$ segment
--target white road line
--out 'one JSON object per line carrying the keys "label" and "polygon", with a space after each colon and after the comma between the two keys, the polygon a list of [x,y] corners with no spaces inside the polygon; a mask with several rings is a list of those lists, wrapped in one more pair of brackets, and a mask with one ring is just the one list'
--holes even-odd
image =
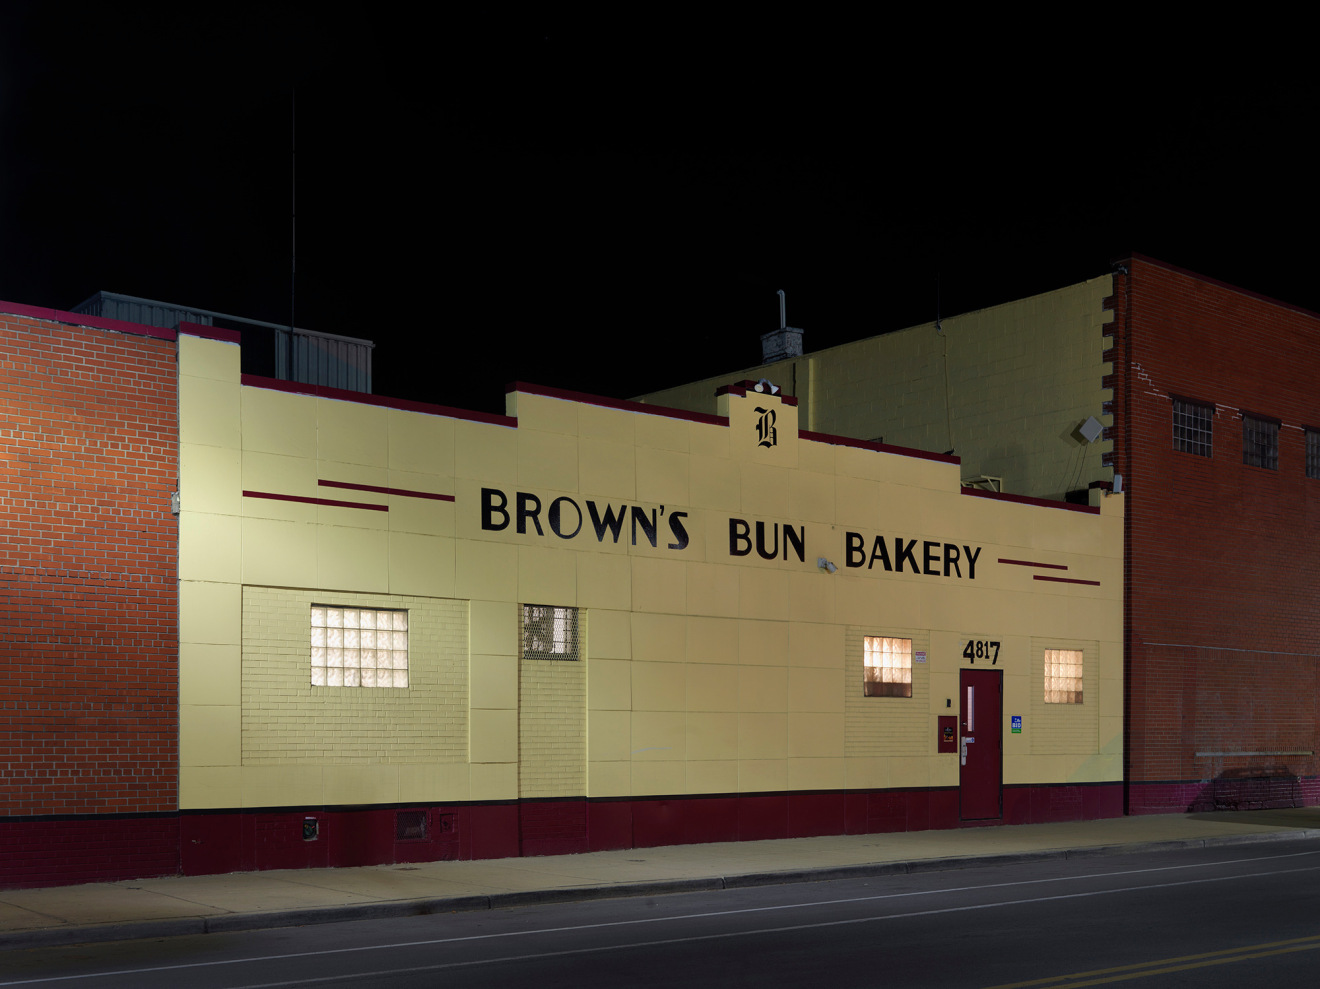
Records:
{"label": "white road line", "polygon": [[[912,897],[1008,888],[1049,883],[1119,877],[1297,858],[1318,855],[1320,850],[1280,855],[1049,878],[804,902],[536,929],[351,947],[113,971],[0,982],[0,987],[31,985],[253,963],[259,963],[380,950],[393,950],[517,937],[568,933],[667,922],[714,918],[806,908],[903,899]],[[803,930],[845,924],[905,918],[1118,893],[1320,870],[1318,865],[1297,869],[1286,869],[1052,896],[811,924],[620,945],[607,948],[575,949],[559,952],[443,964],[433,968],[458,967],[502,961],[544,958],[652,944],[660,945],[763,933]],[[303,982],[269,983],[269,985],[299,985]]]}

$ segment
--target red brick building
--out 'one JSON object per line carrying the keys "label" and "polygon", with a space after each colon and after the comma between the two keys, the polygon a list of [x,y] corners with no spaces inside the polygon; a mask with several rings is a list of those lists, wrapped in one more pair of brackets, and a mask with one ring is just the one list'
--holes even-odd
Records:
{"label": "red brick building", "polygon": [[177,870],[177,537],[170,506],[178,472],[175,334],[133,324],[7,304],[0,311],[0,498],[6,518],[0,549],[0,656],[5,688],[0,696],[0,845],[0,887],[169,874]]}
{"label": "red brick building", "polygon": [[[1320,316],[1136,255],[1115,268],[1111,307],[1113,415],[1113,468],[1123,478],[1128,500],[1125,622],[1128,813],[1145,813],[1284,802],[1320,803],[1317,754],[1320,634]],[[1243,778],[1279,778],[1271,784],[1239,782]],[[1281,780],[1301,776],[1299,789]]]}

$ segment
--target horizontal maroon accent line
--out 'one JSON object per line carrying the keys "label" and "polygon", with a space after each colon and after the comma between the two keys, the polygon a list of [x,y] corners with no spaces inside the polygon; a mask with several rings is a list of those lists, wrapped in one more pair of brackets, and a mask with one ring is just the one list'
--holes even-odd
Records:
{"label": "horizontal maroon accent line", "polygon": [[628,400],[616,399],[546,386],[536,385],[520,381],[506,384],[505,393],[519,392],[627,411],[668,417],[716,425],[728,426],[727,417],[678,409]]}
{"label": "horizontal maroon accent line", "polygon": [[453,502],[455,499],[453,495],[441,494],[389,487],[360,484],[332,480],[320,479],[317,485],[328,487],[365,491],[378,493]]}
{"label": "horizontal maroon accent line", "polygon": [[1033,575],[1034,580],[1069,583],[1096,586],[1101,586],[1099,581],[1070,578],[1057,577],[1045,575]]}
{"label": "horizontal maroon accent line", "polygon": [[180,334],[185,334],[232,343],[241,343],[241,331],[208,325],[199,324],[187,321],[180,321],[177,329]]}
{"label": "horizontal maroon accent line", "polygon": [[1025,504],[1034,506],[1068,510],[1091,514],[1100,514],[1100,508],[1087,505],[1081,505],[1065,502],[1061,502],[1021,495],[1011,494],[964,487],[960,492],[965,495],[988,498],[995,500]]}
{"label": "horizontal maroon accent line", "polygon": [[241,381],[242,385],[375,406],[442,416],[511,427],[517,427],[517,418],[501,415],[472,411],[402,399],[396,399],[378,396],[373,394],[276,379],[255,375],[242,374]]}
{"label": "horizontal maroon accent line", "polygon": [[343,501],[256,491],[245,490],[241,493],[246,497],[285,501],[318,505],[323,506],[353,508],[377,511],[388,512],[388,506],[383,505]]}
{"label": "horizontal maroon accent line", "polygon": [[999,558],[998,562],[1002,564],[1009,564],[1052,569],[1065,570],[1070,569],[1065,565],[1051,564],[1031,561],[1027,561]]}
{"label": "horizontal maroon accent line", "polygon": [[953,464],[961,464],[960,458],[954,455],[943,454],[900,446],[804,430],[799,430],[799,438],[832,445],[839,445]]}

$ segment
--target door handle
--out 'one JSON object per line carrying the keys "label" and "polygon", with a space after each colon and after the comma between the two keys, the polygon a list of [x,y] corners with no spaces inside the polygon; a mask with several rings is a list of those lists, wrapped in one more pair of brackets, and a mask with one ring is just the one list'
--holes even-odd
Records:
{"label": "door handle", "polygon": [[966,764],[968,751],[967,746],[975,741],[974,737],[963,736],[961,740],[960,753],[960,765],[965,766]]}

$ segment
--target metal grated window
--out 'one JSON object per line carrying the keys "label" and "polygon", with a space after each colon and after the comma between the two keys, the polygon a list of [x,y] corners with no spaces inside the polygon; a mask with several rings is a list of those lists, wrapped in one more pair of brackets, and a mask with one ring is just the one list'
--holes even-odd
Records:
{"label": "metal grated window", "polygon": [[577,608],[524,604],[522,612],[522,656],[528,659],[575,661],[579,659],[580,642],[579,629],[579,613]]}
{"label": "metal grated window", "polygon": [[1277,470],[1279,423],[1243,414],[1243,464]]}
{"label": "metal grated window", "polygon": [[1306,441],[1306,477],[1320,479],[1320,430],[1307,429],[1305,433]]}
{"label": "metal grated window", "polygon": [[406,688],[408,684],[408,611],[350,608],[314,604],[311,608],[310,630],[311,650],[311,685],[335,687],[387,687]]}
{"label": "metal grated window", "polygon": [[864,696],[912,697],[912,640],[888,637],[866,636],[864,640]]}
{"label": "metal grated window", "polygon": [[427,836],[427,813],[424,809],[416,811],[402,811],[396,812],[396,841],[412,841],[425,840]]}
{"label": "metal grated window", "polygon": [[1079,650],[1062,650],[1046,649],[1044,655],[1044,701],[1048,703],[1081,704],[1083,695],[1083,652]]}
{"label": "metal grated window", "polygon": [[1173,399],[1173,449],[1180,451],[1208,457],[1212,455],[1212,424],[1214,412],[1214,407],[1180,399]]}

